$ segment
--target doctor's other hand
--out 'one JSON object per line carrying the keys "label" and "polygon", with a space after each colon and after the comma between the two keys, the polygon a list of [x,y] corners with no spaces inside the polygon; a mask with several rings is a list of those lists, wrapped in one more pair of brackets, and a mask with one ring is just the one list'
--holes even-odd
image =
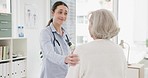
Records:
{"label": "doctor's other hand", "polygon": [[65,63],[70,65],[71,66],[75,66],[77,63],[78,65],[78,63],[80,60],[77,54],[72,54],[68,55],[65,59]]}

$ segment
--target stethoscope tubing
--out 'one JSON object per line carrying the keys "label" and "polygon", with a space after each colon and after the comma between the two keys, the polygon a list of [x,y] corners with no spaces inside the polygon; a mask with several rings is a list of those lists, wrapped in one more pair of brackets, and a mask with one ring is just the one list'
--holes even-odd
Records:
{"label": "stethoscope tubing", "polygon": [[[53,44],[55,48],[55,40],[57,42],[60,47],[60,44],[58,40],[56,39],[55,34],[57,32],[52,32],[54,40],[53,39]],[[68,37],[67,34],[65,35],[67,39],[65,40],[70,47],[71,43],[72,42],[70,42]]]}

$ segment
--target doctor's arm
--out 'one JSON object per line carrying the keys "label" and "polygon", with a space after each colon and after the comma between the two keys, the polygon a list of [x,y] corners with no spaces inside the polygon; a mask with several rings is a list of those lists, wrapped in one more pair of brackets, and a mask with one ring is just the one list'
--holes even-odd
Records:
{"label": "doctor's arm", "polygon": [[58,64],[59,65],[63,65],[66,63],[64,63],[66,56],[58,54],[54,51],[54,47],[51,39],[52,39],[50,35],[49,36],[49,31],[46,29],[45,29],[41,31],[40,36],[40,43],[43,54],[43,58],[45,58],[49,60],[54,63]]}
{"label": "doctor's arm", "polygon": [[77,62],[78,59],[77,55],[72,54],[72,55],[67,56],[58,54],[54,51],[54,47],[51,39],[52,39],[50,35],[49,36],[49,31],[47,30],[42,30],[41,34],[39,35],[41,36],[40,43],[43,53],[43,58],[46,58],[52,62],[60,65],[68,64],[73,65],[77,64],[78,60]]}

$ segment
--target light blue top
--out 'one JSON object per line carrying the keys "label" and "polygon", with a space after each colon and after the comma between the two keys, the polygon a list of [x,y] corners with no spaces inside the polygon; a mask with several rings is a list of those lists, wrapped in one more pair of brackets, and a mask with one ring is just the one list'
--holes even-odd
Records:
{"label": "light blue top", "polygon": [[[67,40],[66,35],[68,35],[64,29],[65,28],[62,28],[64,32],[63,36],[62,36],[57,32],[56,31],[52,23],[51,22],[50,26],[49,26],[42,30],[40,34],[41,36],[40,43],[41,49],[43,53],[42,67],[41,74],[40,78],[65,78],[65,77],[67,73],[68,67],[69,66],[65,64],[64,61],[66,56],[70,53],[70,49],[66,41],[64,40]],[[56,40],[57,39],[60,44],[60,47],[56,41],[55,42],[55,48],[53,43],[54,39],[54,36],[55,35]],[[53,36],[53,33],[51,32],[54,32],[54,34]]]}

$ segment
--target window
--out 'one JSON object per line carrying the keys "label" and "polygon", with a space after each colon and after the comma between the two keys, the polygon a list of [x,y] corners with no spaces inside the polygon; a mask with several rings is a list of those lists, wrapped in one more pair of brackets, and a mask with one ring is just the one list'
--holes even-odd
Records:
{"label": "window", "polygon": [[77,16],[77,24],[88,24],[88,21],[87,16]]}
{"label": "window", "polygon": [[77,23],[79,24],[83,24],[84,22],[84,16],[77,16]]}

